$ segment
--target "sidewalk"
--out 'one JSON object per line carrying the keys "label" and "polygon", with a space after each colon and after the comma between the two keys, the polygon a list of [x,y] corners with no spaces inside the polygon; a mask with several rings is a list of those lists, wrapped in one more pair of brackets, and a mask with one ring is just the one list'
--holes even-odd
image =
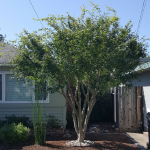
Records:
{"label": "sidewalk", "polygon": [[[147,148],[148,138],[148,132],[138,133],[125,132],[127,133],[128,136],[129,134],[129,138],[131,138],[136,145],[141,145],[142,146],[146,149]],[[142,150],[142,147],[141,148]]]}

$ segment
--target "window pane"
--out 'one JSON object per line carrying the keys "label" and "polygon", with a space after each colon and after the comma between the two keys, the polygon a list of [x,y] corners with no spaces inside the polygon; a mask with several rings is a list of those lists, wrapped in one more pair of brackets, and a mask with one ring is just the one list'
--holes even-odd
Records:
{"label": "window pane", "polygon": [[17,83],[17,79],[15,78],[10,78],[14,76],[10,74],[6,74],[5,79],[6,77],[6,81],[5,86],[6,84],[5,91],[5,101],[32,101],[32,90],[31,86],[30,86],[25,83],[20,81],[21,82]]}
{"label": "window pane", "polygon": [[0,100],[2,100],[2,74],[0,74]]}

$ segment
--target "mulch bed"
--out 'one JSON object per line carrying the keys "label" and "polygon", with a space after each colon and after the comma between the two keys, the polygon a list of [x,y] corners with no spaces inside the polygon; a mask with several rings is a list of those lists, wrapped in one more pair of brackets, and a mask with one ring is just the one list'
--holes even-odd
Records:
{"label": "mulch bed", "polygon": [[16,145],[6,145],[2,144],[2,141],[0,141],[0,150],[13,149],[33,150],[37,149],[42,150],[54,149],[55,150],[61,149],[62,150],[79,150],[83,149],[88,150],[111,150],[141,150],[135,146],[129,138],[122,134],[112,134],[110,135],[106,134],[90,133],[86,134],[85,139],[86,140],[96,141],[95,142],[95,146],[91,147],[70,147],[66,146],[66,142],[68,142],[72,140],[76,140],[77,139],[77,135],[75,133],[71,135],[73,136],[69,138],[67,137],[63,137],[62,135],[54,136],[47,135],[46,140],[46,146],[42,146],[38,145],[35,144],[35,140],[33,135],[30,135],[29,139],[24,143]]}
{"label": "mulch bed", "polygon": [[[68,142],[72,140],[76,140],[77,138],[77,136],[73,129],[69,129],[69,134],[70,132],[72,136],[70,137],[63,137],[63,135],[56,134],[52,135],[47,135],[46,138],[46,145],[44,146],[42,146],[35,144],[35,140],[34,135],[30,135],[29,139],[25,142],[20,144],[14,145],[4,145],[0,139],[0,150],[7,150],[11,149],[18,150],[24,149],[22,150],[49,150],[47,149],[54,150],[96,150],[140,150],[137,146],[132,143],[132,142],[126,135],[122,134],[121,135],[119,131],[116,131],[111,127],[112,123],[93,123],[88,125],[88,129],[91,125],[100,125],[100,130],[108,130],[108,133],[111,133],[113,134],[110,134],[89,133],[86,133],[85,138],[85,140],[88,140],[95,141],[95,146],[89,147],[72,147],[66,146],[66,142]],[[115,134],[114,135],[113,133],[117,133]]]}

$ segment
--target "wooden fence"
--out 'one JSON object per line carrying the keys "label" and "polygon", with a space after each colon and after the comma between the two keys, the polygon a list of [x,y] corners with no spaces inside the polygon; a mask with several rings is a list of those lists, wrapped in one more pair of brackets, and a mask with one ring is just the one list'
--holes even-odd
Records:
{"label": "wooden fence", "polygon": [[[129,131],[133,132],[137,132],[142,131],[143,123],[143,98],[142,93],[143,87],[132,87],[131,89],[127,89],[124,87],[118,87],[118,92],[117,92],[116,88],[112,88],[111,87],[110,92],[114,92],[114,119],[115,123],[117,120],[119,124],[119,130],[125,132]],[[118,112],[118,114],[115,113]],[[128,91],[128,96],[127,94]],[[119,107],[116,107],[117,106]]]}

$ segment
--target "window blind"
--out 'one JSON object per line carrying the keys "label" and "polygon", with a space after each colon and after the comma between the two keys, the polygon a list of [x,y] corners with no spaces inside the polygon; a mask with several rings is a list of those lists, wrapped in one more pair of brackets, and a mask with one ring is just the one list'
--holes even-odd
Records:
{"label": "window blind", "polygon": [[[30,86],[25,83],[21,81],[18,83],[17,84],[17,79],[11,74],[6,74],[5,79],[5,101],[32,101],[32,90],[31,86]],[[10,78],[13,77],[15,78]]]}

